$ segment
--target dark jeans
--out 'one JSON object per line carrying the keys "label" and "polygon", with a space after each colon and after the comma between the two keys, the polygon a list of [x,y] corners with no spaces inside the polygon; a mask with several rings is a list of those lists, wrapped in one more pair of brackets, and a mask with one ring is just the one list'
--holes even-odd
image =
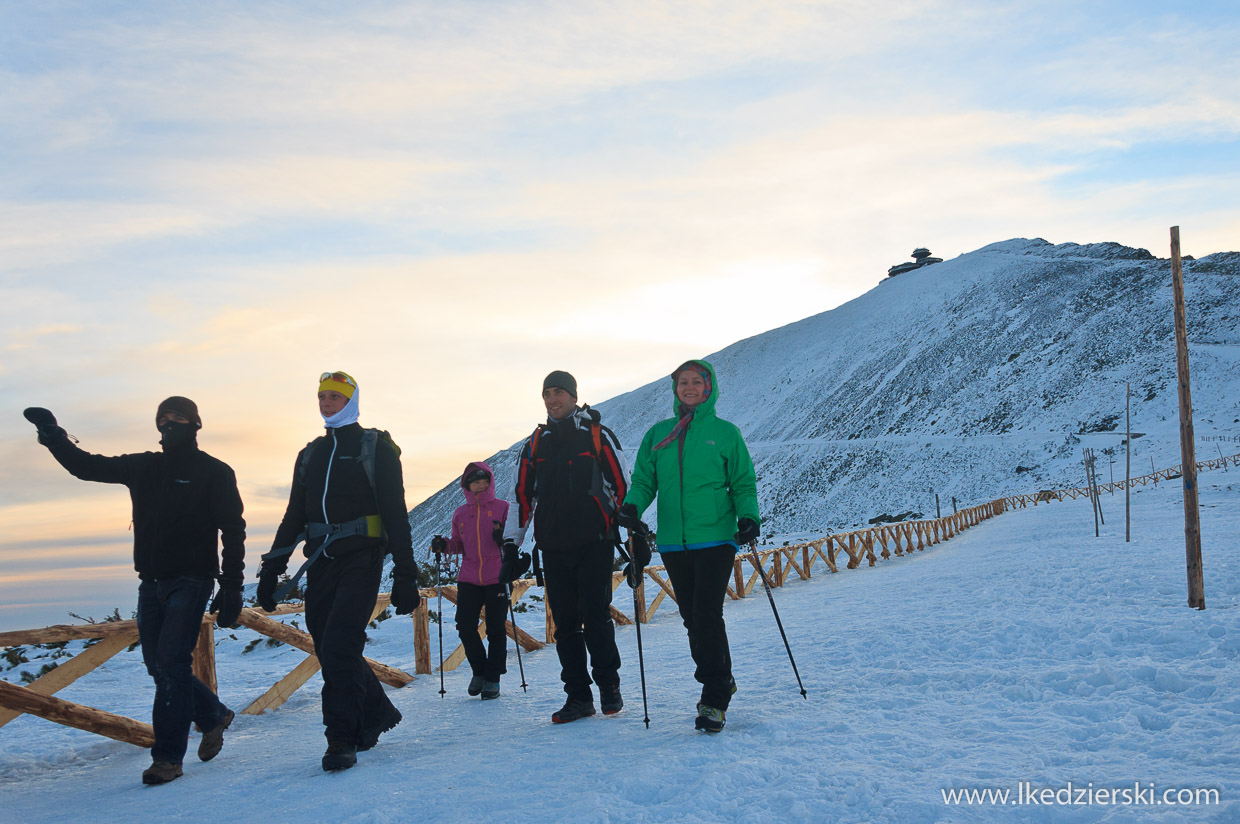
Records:
{"label": "dark jeans", "polygon": [[612,597],[612,572],[614,544],[600,542],[569,550],[542,551],[547,602],[551,609],[556,626],[556,649],[562,667],[561,676],[565,692],[572,698],[592,701],[591,680],[587,673],[586,656],[588,650],[594,682],[602,689],[618,686],[621,662],[609,609]]}
{"label": "dark jeans", "polygon": [[313,638],[323,680],[322,715],[328,741],[357,742],[363,729],[379,724],[394,708],[374,673],[364,659],[365,632],[375,605],[382,574],[382,555],[375,550],[365,549],[332,558],[321,556],[308,570],[305,602],[307,627]]}
{"label": "dark jeans", "polygon": [[[495,683],[506,670],[506,618],[509,602],[507,584],[496,584],[481,586],[459,581],[456,615],[456,627],[473,675],[482,677],[485,681]],[[477,631],[480,614],[484,605],[486,606],[486,630],[487,644],[485,649]]]}
{"label": "dark jeans", "polygon": [[735,551],[730,545],[662,553],[661,557],[676,596],[679,610],[688,633],[691,655],[696,665],[695,678],[702,686],[701,703],[725,711],[730,703],[732,679],[730,651],[723,615],[723,606],[727,586],[734,569]]}
{"label": "dark jeans", "polygon": [[195,723],[203,730],[211,729],[219,724],[226,709],[216,696],[192,671],[192,653],[197,642],[205,608],[215,586],[211,578],[188,576],[161,580],[142,580],[139,586],[137,620],[143,661],[155,684],[155,698],[152,711],[152,723],[155,741],[151,752],[153,761],[181,764],[186,751],[190,724]]}

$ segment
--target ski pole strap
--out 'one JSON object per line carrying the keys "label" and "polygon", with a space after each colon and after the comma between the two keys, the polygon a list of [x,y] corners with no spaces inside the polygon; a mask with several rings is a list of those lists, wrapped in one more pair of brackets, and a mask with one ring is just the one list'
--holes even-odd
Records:
{"label": "ski pole strap", "polygon": [[289,556],[299,543],[322,537],[323,541],[299,568],[295,574],[275,593],[274,600],[279,603],[296,587],[298,582],[314,562],[325,553],[326,548],[335,541],[341,538],[356,536],[377,537],[382,536],[382,521],[379,515],[369,515],[339,524],[333,524],[312,522],[306,525],[306,529],[291,546],[271,550],[262,557],[262,561]]}

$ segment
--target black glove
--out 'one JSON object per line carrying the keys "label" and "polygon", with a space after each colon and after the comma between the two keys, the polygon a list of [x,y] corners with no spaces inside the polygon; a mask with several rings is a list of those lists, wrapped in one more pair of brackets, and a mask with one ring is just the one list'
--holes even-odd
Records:
{"label": "black glove", "polygon": [[492,539],[497,547],[503,548],[504,544],[504,526],[502,522],[497,520],[493,520],[493,529],[491,535]]}
{"label": "black glove", "polygon": [[66,437],[66,433],[64,429],[58,426],[55,416],[48,409],[39,407],[31,407],[25,409],[23,413],[25,418],[37,427],[38,441],[41,445],[49,446]]}
{"label": "black glove", "polygon": [[630,587],[635,589],[641,584],[645,567],[651,562],[651,549],[644,530],[630,530],[630,562],[624,568],[625,577]]}
{"label": "black glove", "polygon": [[634,504],[628,503],[622,505],[618,511],[617,518],[618,525],[626,529],[631,531],[639,529],[645,530],[645,526],[640,519],[640,514]]}
{"label": "black glove", "polygon": [[431,544],[431,552],[437,556],[441,555],[447,551],[448,547],[448,541],[439,535],[435,535],[432,539]]}
{"label": "black glove", "polygon": [[408,615],[418,608],[421,598],[416,579],[408,575],[394,575],[391,593],[391,602],[397,615]]}
{"label": "black glove", "polygon": [[221,587],[212,602],[208,611],[216,614],[217,624],[222,628],[236,626],[242,606],[242,585],[240,581],[221,581]]}
{"label": "black glove", "polygon": [[738,531],[735,536],[735,540],[739,545],[744,546],[748,545],[756,541],[760,534],[760,530],[758,524],[751,519],[746,517],[741,517],[738,523]]}
{"label": "black glove", "polygon": [[507,584],[521,577],[529,570],[531,563],[531,557],[529,553],[519,552],[519,548],[513,540],[507,540],[503,546],[503,556],[499,576],[499,582]]}
{"label": "black glove", "polygon": [[256,597],[258,605],[267,612],[273,612],[276,608],[275,594],[278,587],[280,572],[272,568],[262,568],[260,571]]}

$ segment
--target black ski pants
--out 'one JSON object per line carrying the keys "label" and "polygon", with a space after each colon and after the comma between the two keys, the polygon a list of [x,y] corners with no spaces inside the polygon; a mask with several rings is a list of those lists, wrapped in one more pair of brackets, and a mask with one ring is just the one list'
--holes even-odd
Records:
{"label": "black ski pants", "polygon": [[723,607],[727,586],[734,569],[735,550],[730,544],[700,549],[664,552],[661,557],[673,588],[684,625],[688,632],[691,655],[696,665],[695,678],[702,686],[701,703],[724,711],[729,705],[732,692],[732,677],[730,651],[723,615]]}
{"label": "black ski pants", "polygon": [[192,673],[192,657],[199,635],[203,615],[214,586],[213,578],[185,576],[168,579],[141,581],[138,593],[137,623],[144,663],[155,684],[155,698],[151,715],[155,741],[151,751],[153,761],[181,764],[186,751],[191,721],[204,731],[217,727],[227,710],[212,690]]}
{"label": "black ski pants", "polygon": [[[506,671],[506,620],[509,603],[507,584],[478,585],[465,582],[458,582],[458,596],[456,612],[456,627],[473,675],[480,676],[487,682],[497,683]],[[478,632],[479,618],[484,606],[487,644],[485,650]]]}
{"label": "black ski pants", "polygon": [[587,650],[594,682],[603,690],[618,686],[621,662],[609,609],[611,603],[614,544],[602,541],[567,550],[546,550],[542,552],[547,602],[555,622],[556,649],[561,665],[561,678],[569,698],[592,701],[591,678],[587,671]]}
{"label": "black ski pants", "polygon": [[371,549],[364,549],[332,558],[323,555],[308,569],[306,594],[306,620],[320,664],[323,681],[322,711],[326,739],[356,744],[363,729],[380,724],[394,708],[377,678],[364,659],[365,634],[378,594],[382,572],[382,552]]}

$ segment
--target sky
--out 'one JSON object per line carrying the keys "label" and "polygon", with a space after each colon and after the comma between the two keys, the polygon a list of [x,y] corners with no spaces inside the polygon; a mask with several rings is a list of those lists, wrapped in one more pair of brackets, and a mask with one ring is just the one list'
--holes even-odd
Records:
{"label": "sky", "polygon": [[45,405],[89,451],[110,454],[158,449],[153,411],[168,394],[195,398],[204,420],[199,445],[236,469],[249,523],[252,573],[285,507],[296,451],[322,431],[314,396],[320,372],[341,368],[359,379],[363,424],[388,429],[401,447],[410,507],[452,480],[464,466],[524,437],[542,417],[541,378],[555,368],[575,373],[583,402],[597,402],[661,377],[685,359],[834,307],[872,288],[918,245],[946,259],[1010,237],[1041,237],[1056,243],[1114,241],[1168,256],[1168,226],[1181,225],[1186,255],[1240,249],[1240,10],[1232,2],[826,2],[94,3],[0,1],[0,519],[0,625],[11,629],[65,619],[67,594],[87,586],[127,612],[134,600],[126,490],[76,481],[39,448],[20,410]]}

